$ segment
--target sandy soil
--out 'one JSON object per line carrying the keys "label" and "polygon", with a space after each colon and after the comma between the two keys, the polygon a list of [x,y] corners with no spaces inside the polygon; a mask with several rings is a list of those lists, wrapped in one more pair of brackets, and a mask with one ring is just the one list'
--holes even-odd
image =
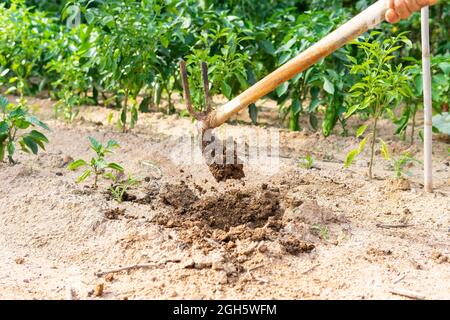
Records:
{"label": "sandy soil", "polygon": [[[377,160],[374,181],[366,179],[367,154],[348,170],[341,169],[345,154],[359,142],[353,137],[332,136],[328,140],[307,130],[297,134],[276,128],[280,135],[280,167],[274,171],[263,164],[246,165],[244,180],[216,183],[205,165],[183,163],[183,142],[176,138],[196,130],[190,119],[153,113],[142,115],[136,129],[124,135],[105,121],[110,111],[103,108],[90,108],[81,112],[79,121],[69,124],[51,118],[51,101],[31,99],[36,111],[52,128],[49,147],[37,157],[19,153],[17,165],[0,164],[0,299],[279,299],[404,299],[392,291],[430,299],[450,299],[450,182],[448,142],[436,140],[434,156],[435,193],[427,194],[423,191],[421,167],[412,167],[413,176],[404,184],[392,180],[393,172],[389,161]],[[68,171],[66,165],[71,158],[87,158],[91,156],[87,136],[93,136],[102,141],[113,138],[121,143],[121,148],[109,158],[123,164],[127,171],[143,181],[128,192],[137,200],[119,203],[105,195],[109,182],[101,182],[98,191],[74,182],[79,173]],[[383,121],[381,134],[397,152],[408,149],[420,159],[422,150],[419,144],[412,146],[391,136],[392,127]],[[267,126],[254,127],[238,121],[224,126],[226,132],[251,135],[267,132]],[[314,155],[314,167],[309,170],[298,167],[297,158],[309,151]],[[118,272],[107,271],[136,264],[142,266]]]}

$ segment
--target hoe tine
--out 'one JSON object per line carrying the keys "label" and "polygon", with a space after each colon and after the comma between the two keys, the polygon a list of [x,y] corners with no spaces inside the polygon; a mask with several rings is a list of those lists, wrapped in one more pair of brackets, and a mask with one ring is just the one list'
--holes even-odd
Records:
{"label": "hoe tine", "polygon": [[199,115],[195,111],[192,106],[190,91],[187,75],[186,64],[184,60],[180,60],[180,70],[182,81],[184,96],[186,103],[187,109],[192,116],[198,120],[199,120]]}
{"label": "hoe tine", "polygon": [[211,110],[211,104],[209,88],[208,69],[208,67],[206,63],[202,61],[201,66],[202,74],[203,84],[205,96],[205,101],[206,111],[208,114]]}

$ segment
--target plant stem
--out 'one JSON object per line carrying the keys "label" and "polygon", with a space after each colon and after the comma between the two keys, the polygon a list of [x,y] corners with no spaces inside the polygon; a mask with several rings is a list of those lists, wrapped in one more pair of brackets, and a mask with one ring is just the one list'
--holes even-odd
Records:
{"label": "plant stem", "polygon": [[[7,145],[14,142],[16,133],[17,133],[17,128],[14,128],[14,133],[12,133],[10,129],[8,132],[8,143]],[[8,158],[9,164],[15,164],[15,162],[12,157],[13,156],[9,154],[9,150],[8,153]]]}
{"label": "plant stem", "polygon": [[289,129],[292,131],[300,131],[299,119],[300,113],[301,112],[297,112],[297,114],[294,109],[291,106],[290,111],[290,116]]}
{"label": "plant stem", "polygon": [[94,171],[95,174],[94,179],[94,183],[93,187],[96,189],[97,188],[98,176],[97,170]]}
{"label": "plant stem", "polygon": [[372,179],[373,175],[372,173],[373,167],[373,163],[375,152],[375,144],[377,136],[377,128],[378,116],[376,116],[375,119],[373,129],[371,145],[371,155],[369,167],[369,179]]}
{"label": "plant stem", "polygon": [[416,122],[417,105],[415,104],[414,103],[413,112],[412,126],[411,137],[411,145],[415,144],[414,143],[415,128]]}
{"label": "plant stem", "polygon": [[[125,115],[126,118],[128,103],[128,91],[126,91],[125,94],[124,104],[123,108],[123,112]],[[126,122],[125,120],[123,124],[122,122],[122,129],[123,133],[126,133],[127,129],[126,126]]]}
{"label": "plant stem", "polygon": [[175,109],[172,103],[171,95],[172,93],[166,89],[166,90],[168,94],[168,107],[167,114],[170,115],[174,113],[175,113]]}

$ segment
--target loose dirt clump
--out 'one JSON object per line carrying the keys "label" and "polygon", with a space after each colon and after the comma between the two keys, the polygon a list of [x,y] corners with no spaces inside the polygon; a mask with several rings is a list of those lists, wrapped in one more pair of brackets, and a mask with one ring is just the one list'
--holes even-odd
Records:
{"label": "loose dirt clump", "polygon": [[120,218],[118,217],[124,216],[126,210],[125,209],[116,208],[112,209],[111,209],[104,212],[106,218],[112,220],[116,220]]}
{"label": "loose dirt clump", "polygon": [[398,178],[400,179],[390,179],[386,180],[386,191],[407,191],[411,190],[411,184],[409,180],[402,178]]}
{"label": "loose dirt clump", "polygon": [[211,173],[218,182],[222,182],[227,180],[230,179],[234,179],[239,180],[245,177],[245,174],[243,170],[243,164],[220,164],[214,163],[209,165],[209,169]]}
{"label": "loose dirt clump", "polygon": [[159,193],[160,198],[163,203],[177,209],[177,212],[184,212],[190,209],[193,203],[197,201],[198,198],[194,191],[189,188],[183,181],[179,184],[167,184],[162,186]]}
{"label": "loose dirt clump", "polygon": [[286,252],[293,255],[297,255],[301,253],[309,252],[315,249],[315,245],[306,242],[293,237],[294,236],[290,236],[281,240],[280,241],[280,242]]}
{"label": "loose dirt clump", "polygon": [[[237,154],[237,145],[235,141],[230,140],[230,144],[234,146],[233,150],[232,161],[227,161],[227,148],[225,144],[213,135],[211,137],[211,141],[208,142],[207,143],[203,137],[202,144],[202,152],[211,173],[217,182],[222,182],[226,181],[230,179],[240,180],[244,178],[245,174],[243,169],[243,165]],[[217,162],[216,155],[216,150],[222,150],[222,159]]]}

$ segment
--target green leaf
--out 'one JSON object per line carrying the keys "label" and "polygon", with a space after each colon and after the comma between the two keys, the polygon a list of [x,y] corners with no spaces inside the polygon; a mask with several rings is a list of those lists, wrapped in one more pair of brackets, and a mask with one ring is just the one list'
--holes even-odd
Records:
{"label": "green leaf", "polygon": [[32,130],[28,135],[32,137],[33,139],[44,142],[45,143],[49,143],[49,141],[46,136],[39,132],[35,130]]}
{"label": "green leaf", "polygon": [[347,110],[345,118],[347,119],[354,113],[358,110],[359,106],[360,105],[354,105]]}
{"label": "green leaf", "polygon": [[257,108],[255,104],[251,104],[249,107],[249,115],[251,119],[252,123],[256,125],[257,123],[258,108]]}
{"label": "green leaf", "polygon": [[333,83],[328,79],[329,78],[324,77],[324,85],[323,87],[326,92],[330,94],[334,94],[335,90]]}
{"label": "green leaf", "polygon": [[311,97],[311,101],[308,109],[310,113],[311,112],[315,112],[321,101],[319,97],[320,89],[316,87],[312,87],[310,91]]}
{"label": "green leaf", "polygon": [[123,167],[116,163],[108,163],[107,167],[114,170],[122,172],[124,171],[124,168]]}
{"label": "green leaf", "polygon": [[274,56],[275,54],[275,50],[273,45],[270,41],[266,40],[262,40],[261,42],[260,40],[260,44],[263,50],[268,54]]}
{"label": "green leaf", "polygon": [[36,155],[38,152],[38,147],[37,143],[33,140],[33,138],[29,136],[26,136],[22,139],[26,146]]}
{"label": "green leaf", "polygon": [[107,143],[107,149],[111,149],[120,147],[119,143],[117,141],[113,140],[109,140]]}
{"label": "green leaf", "polygon": [[292,102],[291,109],[292,107],[292,112],[296,115],[301,112],[301,104],[299,99],[294,99]]}
{"label": "green leaf", "polygon": [[81,175],[80,175],[76,181],[78,183],[79,183],[85,180],[91,175],[92,171],[91,170],[87,170]]}
{"label": "green leaf", "polygon": [[288,52],[289,53],[283,53],[278,60],[278,64],[281,65],[290,60],[291,56],[292,55]]}
{"label": "green leaf", "polygon": [[232,88],[224,81],[223,81],[221,86],[222,92],[222,93],[226,98],[231,99]]}
{"label": "green leaf", "polygon": [[283,96],[287,91],[289,87],[289,82],[285,82],[276,89],[276,92],[278,96],[279,97]]}
{"label": "green leaf", "polygon": [[389,151],[387,146],[385,142],[383,141],[385,140],[380,139],[380,143],[381,145],[380,149],[381,153],[385,160],[389,160],[390,158]]}
{"label": "green leaf", "polygon": [[125,109],[122,109],[120,117],[120,123],[123,128],[126,124],[127,119],[127,115]]}
{"label": "green leaf", "polygon": [[8,74],[10,70],[9,69],[5,69],[0,73],[0,77],[3,77]]}
{"label": "green leaf", "polygon": [[445,62],[445,61],[443,62],[438,65],[441,70],[446,74],[450,74],[450,62]]}
{"label": "green leaf", "polygon": [[358,149],[358,153],[359,155],[362,151],[363,153],[363,151],[365,147],[369,137],[368,136],[366,137],[362,140],[360,142]]}
{"label": "green leaf", "polygon": [[6,108],[9,104],[9,102],[7,98],[3,96],[0,95],[0,106],[2,110],[6,110]]}
{"label": "green leaf", "polygon": [[433,117],[433,126],[441,133],[445,134],[450,135],[450,113],[446,112],[442,113]]}
{"label": "green leaf", "polygon": [[345,168],[348,168],[353,162],[355,157],[359,154],[358,149],[357,149],[350,151],[347,155],[344,164]]}
{"label": "green leaf", "polygon": [[5,154],[5,145],[2,143],[0,143],[0,161],[3,161]]}
{"label": "green leaf", "polygon": [[312,128],[316,131],[317,131],[318,127],[318,120],[315,114],[314,113],[310,113],[309,116],[309,121]]}
{"label": "green leaf", "polygon": [[0,124],[0,135],[2,135],[7,134],[9,130],[9,126],[7,122],[5,121],[1,121]]}
{"label": "green leaf", "polygon": [[88,24],[90,24],[94,21],[95,17],[95,16],[89,9],[87,12],[86,10],[85,17],[85,18]]}
{"label": "green leaf", "polygon": [[28,115],[25,117],[26,121],[27,121],[34,125],[38,126],[49,131],[51,131],[49,127],[44,123],[34,116],[30,115]]}
{"label": "green leaf", "polygon": [[13,126],[15,126],[20,129],[26,129],[32,125],[28,122],[22,119],[15,119],[13,122]]}
{"label": "green leaf", "polygon": [[22,151],[26,153],[30,153],[30,151],[28,147],[26,145],[23,140],[20,140],[18,141]]}
{"label": "green leaf", "polygon": [[369,125],[363,125],[359,127],[356,132],[356,137],[358,138],[363,135],[366,130],[368,126]]}
{"label": "green leaf", "polygon": [[98,153],[101,150],[102,146],[94,137],[89,136],[88,138],[90,142],[91,146],[92,149]]}
{"label": "green leaf", "polygon": [[106,159],[101,158],[99,159],[93,159],[94,161],[93,166],[95,166],[99,169],[103,169],[107,167],[108,165],[108,163],[104,160]]}
{"label": "green leaf", "polygon": [[85,161],[81,159],[74,161],[67,166],[68,170],[75,170],[83,166],[87,165],[86,161]]}

